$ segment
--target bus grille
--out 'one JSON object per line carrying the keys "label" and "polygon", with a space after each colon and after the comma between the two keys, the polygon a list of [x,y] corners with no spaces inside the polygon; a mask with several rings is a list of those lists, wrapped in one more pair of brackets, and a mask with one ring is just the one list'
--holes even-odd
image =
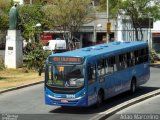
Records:
{"label": "bus grille", "polygon": [[66,100],[69,102],[61,102],[61,100],[53,100],[52,98],[52,103],[55,104],[53,103],[60,104],[67,104],[65,105],[70,104],[75,104],[79,101],[78,100],[72,101]]}

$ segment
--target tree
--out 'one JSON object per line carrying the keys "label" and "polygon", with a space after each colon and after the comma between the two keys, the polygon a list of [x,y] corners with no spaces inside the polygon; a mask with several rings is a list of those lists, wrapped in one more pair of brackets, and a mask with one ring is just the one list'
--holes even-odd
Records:
{"label": "tree", "polygon": [[6,30],[8,29],[9,23],[9,19],[8,21],[9,15],[8,17],[9,10],[11,6],[11,1],[9,0],[0,0],[0,44],[1,44],[5,43],[5,39],[4,39],[6,35]]}
{"label": "tree", "polygon": [[46,62],[44,62],[49,54],[48,52],[44,51],[41,44],[35,43],[31,43],[27,44],[27,45],[24,50],[24,55],[25,59],[24,60],[25,66],[29,69],[33,69],[38,70],[40,68],[44,68],[44,63]]}
{"label": "tree", "polygon": [[25,4],[27,5],[20,6],[18,10],[19,11],[19,15],[20,21],[19,26],[22,32],[23,37],[27,40],[31,39],[34,40],[34,36],[37,31],[36,24],[39,23],[43,24],[43,15],[41,11],[41,8],[42,6],[38,4],[29,5],[31,4]]}
{"label": "tree", "polygon": [[[143,39],[143,35],[142,30],[143,27],[141,23],[144,18],[153,18],[155,20],[160,19],[160,13],[159,15],[160,11],[160,6],[159,2],[154,1],[154,2],[150,0],[141,0],[137,2],[136,0],[126,0],[124,1],[123,1],[121,6],[120,7],[124,12],[127,15],[131,18],[134,29],[135,27],[135,32],[136,38],[137,40],[141,40]],[[141,38],[137,37],[139,36],[138,30],[139,32],[140,30]]]}
{"label": "tree", "polygon": [[8,28],[8,13],[11,6],[11,1],[9,0],[0,0],[0,30],[4,30]]}
{"label": "tree", "polygon": [[[120,8],[121,2],[124,0],[108,0],[109,3],[108,5],[109,9],[109,17],[112,18],[117,17],[118,13],[118,11]],[[98,8],[98,11],[102,12],[106,12],[107,8],[105,7],[107,7],[106,2],[107,0],[100,0]]]}
{"label": "tree", "polygon": [[52,3],[54,4],[46,5],[43,8],[43,12],[47,21],[46,22],[48,27],[55,30],[62,31],[67,43],[68,47],[70,47],[69,44],[69,43],[73,43],[74,33],[78,32],[81,26],[85,23],[92,21],[94,17],[92,16],[94,15],[91,9],[92,9],[90,6],[91,0],[52,0]]}
{"label": "tree", "polygon": [[[160,19],[160,2],[157,0],[138,0],[140,1],[134,0],[114,0],[110,1],[110,8],[111,14],[115,16],[116,15],[120,14],[121,15],[125,15],[129,16],[132,22],[133,26],[133,27],[135,30],[136,39],[138,40],[142,40],[143,36],[142,29],[143,27],[140,20],[143,20],[145,18],[154,18],[152,19],[156,20]],[[139,32],[138,32],[139,30],[141,34],[141,38],[137,37],[139,36]],[[104,8],[100,6],[101,9],[104,10]],[[101,0],[102,3],[106,2],[102,0]]]}

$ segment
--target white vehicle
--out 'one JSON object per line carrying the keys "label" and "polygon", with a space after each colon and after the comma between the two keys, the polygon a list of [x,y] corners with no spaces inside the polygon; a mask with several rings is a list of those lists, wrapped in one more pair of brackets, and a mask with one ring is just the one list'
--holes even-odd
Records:
{"label": "white vehicle", "polygon": [[65,40],[61,40],[57,39],[55,40],[51,40],[47,41],[49,42],[48,46],[43,46],[43,49],[46,50],[52,50],[50,51],[57,50],[62,50],[66,49],[66,41]]}

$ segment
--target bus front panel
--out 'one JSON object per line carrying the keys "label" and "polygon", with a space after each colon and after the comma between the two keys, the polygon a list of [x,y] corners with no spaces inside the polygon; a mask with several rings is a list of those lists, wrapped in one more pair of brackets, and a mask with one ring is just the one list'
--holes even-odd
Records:
{"label": "bus front panel", "polygon": [[50,105],[67,106],[87,106],[87,102],[86,93],[87,88],[85,87],[84,74],[84,68],[83,64],[66,65],[57,65],[54,64],[50,65],[46,65],[45,82],[45,103]]}

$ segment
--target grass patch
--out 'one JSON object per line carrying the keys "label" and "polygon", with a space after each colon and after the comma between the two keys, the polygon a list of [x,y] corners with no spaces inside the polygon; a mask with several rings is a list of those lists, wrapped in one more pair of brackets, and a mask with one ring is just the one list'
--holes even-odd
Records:
{"label": "grass patch", "polygon": [[6,79],[6,77],[0,77],[0,80],[2,80]]}
{"label": "grass patch", "polygon": [[8,69],[0,70],[0,91],[15,87],[27,84],[36,82],[44,80],[44,75],[43,72],[41,76],[38,76],[38,72],[33,70],[30,70],[26,72],[26,70],[25,70],[21,68],[22,69]]}

